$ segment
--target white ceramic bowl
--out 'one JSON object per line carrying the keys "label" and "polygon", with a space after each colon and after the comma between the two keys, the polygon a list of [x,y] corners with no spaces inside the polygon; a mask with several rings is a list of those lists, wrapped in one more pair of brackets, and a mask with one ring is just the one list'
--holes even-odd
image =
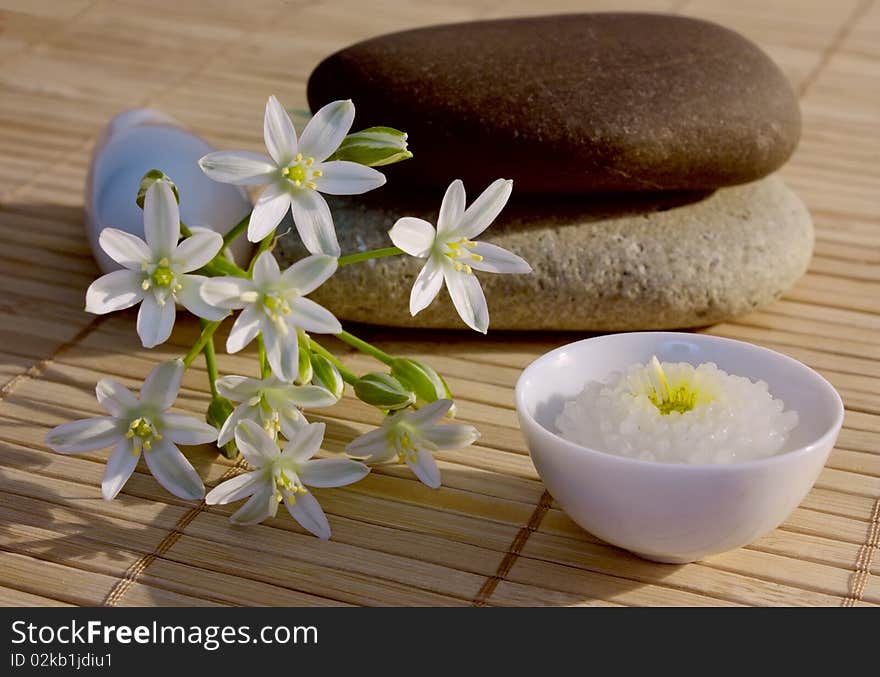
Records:
{"label": "white ceramic bowl", "polygon": [[[516,384],[516,407],[534,464],[551,494],[574,521],[597,537],[651,560],[673,563],[689,562],[747,544],[779,526],[807,494],[820,473],[837,438],[844,418],[843,404],[836,390],[816,372],[788,356],[747,343],[707,335],[667,332],[611,334],[579,341],[549,352],[527,367]],[[645,363],[655,354],[662,361],[700,363],[713,362],[729,373],[767,381],[771,394],[799,413],[799,422],[781,453],[770,458],[727,465],[666,464],[617,456],[569,442],[556,433],[555,421],[565,401],[579,394],[588,380],[605,381],[610,374],[636,363]]]}

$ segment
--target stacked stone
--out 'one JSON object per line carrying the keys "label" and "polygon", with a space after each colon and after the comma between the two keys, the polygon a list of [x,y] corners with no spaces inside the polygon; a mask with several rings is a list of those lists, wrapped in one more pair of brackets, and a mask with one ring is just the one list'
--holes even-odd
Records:
{"label": "stacked stone", "polygon": [[[778,297],[805,271],[812,251],[812,223],[802,203],[773,173],[794,151],[801,131],[797,100],[785,76],[761,50],[738,34],[709,22],[676,16],[609,13],[500,20],[424,28],[370,39],[334,54],[320,64],[309,79],[308,94],[312,110],[338,98],[353,98],[357,108],[356,128],[384,124],[408,131],[413,159],[387,169],[388,185],[367,195],[330,201],[343,252],[389,246],[387,231],[401,215],[419,216],[435,223],[442,195],[452,179],[463,179],[470,201],[498,177],[514,179],[513,199],[495,223],[481,238],[522,255],[535,271],[526,276],[480,274],[495,329],[627,330],[693,327],[717,322],[749,311]],[[344,268],[314,295],[343,319],[399,326],[460,327],[446,298],[411,319],[408,312],[408,291],[421,264],[405,256]],[[294,238],[285,238],[281,256],[300,257]]]}

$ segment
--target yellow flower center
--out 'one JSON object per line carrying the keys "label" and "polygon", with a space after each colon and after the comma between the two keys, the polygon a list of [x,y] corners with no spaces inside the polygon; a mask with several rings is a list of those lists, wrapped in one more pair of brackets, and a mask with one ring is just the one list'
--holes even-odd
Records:
{"label": "yellow flower center", "polygon": [[470,263],[482,261],[483,257],[471,251],[476,246],[476,242],[464,238],[458,240],[445,243],[447,249],[444,253],[453,263],[456,271],[471,275],[472,271]]}
{"label": "yellow flower center", "polygon": [[173,294],[177,293],[182,289],[182,285],[178,282],[175,273],[171,270],[168,258],[163,257],[157,264],[149,264],[145,263],[140,267],[146,276],[141,284],[142,289],[146,291],[154,288],[166,292],[160,295],[159,301],[160,305],[164,305],[168,290]]}
{"label": "yellow flower center", "polygon": [[281,174],[290,181],[293,186],[297,188],[305,187],[314,190],[318,186],[313,180],[322,176],[322,171],[317,169],[311,169],[316,161],[313,157],[305,157],[299,152],[295,158],[294,164],[282,169]]}
{"label": "yellow flower center", "polygon": [[166,266],[158,266],[151,275],[151,279],[154,285],[161,287],[169,287],[174,281],[175,277],[172,271]]}
{"label": "yellow flower center", "polygon": [[132,440],[134,454],[139,454],[141,450],[150,452],[153,441],[160,441],[162,438],[154,424],[148,419],[144,417],[140,417],[131,421],[129,428],[125,435],[126,439]]}
{"label": "yellow flower center", "polygon": [[403,423],[398,423],[395,427],[392,434],[400,457],[400,462],[415,462],[417,457],[418,448],[413,440],[414,431],[407,425]]}
{"label": "yellow flower center", "polygon": [[274,410],[268,401],[265,393],[261,390],[245,402],[249,407],[258,407],[261,422],[264,429],[271,438],[276,438],[281,428],[280,414]]}
{"label": "yellow flower center", "polygon": [[647,393],[647,397],[662,415],[668,415],[672,412],[684,413],[693,410],[700,400],[707,401],[712,400],[711,396],[698,390],[695,383],[686,380],[673,386],[669,383],[660,361],[654,356],[649,367],[652,387]]}
{"label": "yellow flower center", "polygon": [[275,470],[273,474],[275,485],[275,497],[277,501],[281,502],[286,494],[291,505],[295,503],[297,494],[307,494],[308,490],[301,482],[296,474],[291,471],[292,477],[288,474],[288,469],[282,467]]}
{"label": "yellow flower center", "polygon": [[262,303],[266,313],[273,322],[281,328],[287,326],[283,316],[289,315],[291,311],[289,303],[280,292],[269,292],[263,294]]}

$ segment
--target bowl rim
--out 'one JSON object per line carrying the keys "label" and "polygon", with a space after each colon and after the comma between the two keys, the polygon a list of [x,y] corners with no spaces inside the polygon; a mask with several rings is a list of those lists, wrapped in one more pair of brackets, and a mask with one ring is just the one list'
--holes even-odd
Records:
{"label": "bowl rim", "polygon": [[[811,367],[783,353],[745,341],[712,335],[689,332],[655,331],[637,331],[604,334],[590,337],[562,345],[541,355],[526,366],[518,378],[515,387],[515,403],[518,414],[543,433],[579,454],[596,455],[603,459],[654,469],[664,472],[727,472],[744,471],[789,462],[801,457],[810,455],[823,446],[828,445],[829,453],[844,421],[845,409],[841,396],[831,383]],[[806,370],[825,388],[832,393],[838,409],[833,421],[826,431],[810,442],[795,449],[763,458],[725,464],[668,462],[645,460],[615,454],[575,443],[550,430],[537,420],[525,404],[525,379],[532,372],[537,370],[539,363],[566,349],[596,340],[609,340],[615,336],[645,335],[668,338],[684,338],[710,342],[730,343],[771,354],[774,358],[787,362],[796,368]]]}

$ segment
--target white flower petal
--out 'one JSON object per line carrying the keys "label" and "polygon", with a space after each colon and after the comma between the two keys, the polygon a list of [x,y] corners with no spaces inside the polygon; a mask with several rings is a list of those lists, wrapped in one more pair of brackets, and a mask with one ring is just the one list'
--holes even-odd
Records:
{"label": "white flower petal", "polygon": [[411,217],[403,217],[396,222],[389,232],[390,237],[395,246],[413,256],[423,258],[429,255],[434,244],[437,234],[432,224],[422,219]]}
{"label": "white flower petal", "polygon": [[334,405],[337,401],[336,397],[324,387],[312,385],[301,386],[291,385],[277,388],[267,391],[267,400],[272,407],[279,410],[292,405],[303,408],[322,408]]}
{"label": "white flower petal", "polygon": [[371,463],[384,462],[396,457],[398,452],[390,443],[387,429],[383,426],[368,432],[357,438],[347,445],[345,452],[350,455],[364,460]]}
{"label": "white flower petal", "polygon": [[236,407],[224,423],[219,433],[217,441],[217,446],[223,446],[234,439],[235,433],[238,423],[244,420],[252,420],[257,422],[258,410],[244,403]]}
{"label": "white flower petal", "polygon": [[145,348],[152,348],[166,341],[170,336],[174,325],[176,314],[176,307],[173,299],[169,297],[161,306],[153,293],[147,293],[142,301],[137,318],[137,332]]}
{"label": "white flower petal", "polygon": [[115,261],[126,268],[139,271],[142,263],[147,262],[152,262],[152,253],[148,245],[140,238],[130,233],[114,228],[107,228],[102,230],[99,237],[99,244],[106,254]]}
{"label": "white flower petal", "polygon": [[204,486],[199,476],[191,464],[175,445],[166,440],[154,441],[150,450],[144,453],[144,457],[151,472],[157,481],[167,490],[174,495],[185,500],[198,500],[204,497]]}
{"label": "white flower petal", "polygon": [[254,263],[252,278],[257,288],[265,288],[270,285],[277,283],[281,275],[278,264],[271,251],[263,251]]}
{"label": "white flower petal", "polygon": [[201,293],[201,288],[210,278],[204,276],[188,274],[178,276],[177,280],[181,287],[175,294],[175,299],[191,313],[197,316],[210,321],[217,321],[227,316],[230,311],[224,308],[219,308],[205,302]]}
{"label": "white flower petal", "polygon": [[522,258],[498,246],[484,242],[478,242],[470,249],[470,253],[481,256],[482,261],[468,261],[472,269],[495,273],[522,274],[532,272],[531,266]]}
{"label": "white flower petal", "polygon": [[219,233],[206,230],[199,230],[181,241],[177,246],[171,260],[177,271],[184,273],[196,270],[207,264],[219,253],[223,246],[223,240]]}
{"label": "white flower petal", "polygon": [[275,96],[270,96],[267,102],[264,119],[264,139],[268,152],[277,165],[283,167],[291,164],[297,152],[297,139],[295,130],[290,118],[286,111]]}
{"label": "white flower petal", "polygon": [[245,308],[235,320],[227,338],[226,349],[228,353],[235,353],[241,350],[257,337],[263,326],[263,322],[264,314],[255,306],[252,305]]}
{"label": "white flower petal", "polygon": [[440,473],[435,460],[430,452],[424,449],[419,449],[417,453],[414,461],[405,461],[420,481],[430,488],[439,488],[441,485],[441,480]]}
{"label": "white flower petal", "polygon": [[370,167],[349,161],[332,161],[319,164],[316,168],[322,172],[321,176],[314,179],[317,188],[320,192],[333,195],[351,195],[362,194],[386,184],[386,177],[380,172]]}
{"label": "white flower petal", "polygon": [[46,437],[46,442],[50,448],[59,453],[80,453],[105,448],[117,442],[123,435],[125,429],[122,421],[110,416],[77,420],[62,424],[49,431]]}
{"label": "white flower petal", "polygon": [[321,488],[329,488],[345,486],[359,481],[370,472],[370,468],[360,462],[343,458],[328,458],[324,459],[309,460],[302,462],[297,473],[301,481],[306,485]]}
{"label": "white flower petal", "polygon": [[252,397],[257,394],[263,386],[263,382],[258,379],[234,375],[227,375],[219,378],[214,382],[220,395],[236,402],[242,402]]}
{"label": "white flower petal", "polygon": [[267,473],[260,471],[251,471],[236,476],[220,484],[209,492],[204,499],[207,505],[223,505],[237,501],[256,493],[261,483],[266,485]]}
{"label": "white flower petal", "polygon": [[145,240],[153,254],[155,260],[165,257],[171,259],[176,248],[180,235],[180,225],[179,208],[171,186],[166,180],[154,182],[147,191],[144,203],[144,220]]}
{"label": "white flower petal", "polygon": [[422,437],[441,450],[449,450],[460,449],[469,446],[479,438],[480,434],[474,426],[462,424],[448,424],[444,425],[437,425],[422,432]]}
{"label": "white flower petal", "polygon": [[342,326],[329,310],[309,299],[303,297],[299,297],[290,302],[291,311],[287,321],[293,326],[301,328],[308,332],[327,334],[339,334],[342,330]]}
{"label": "white flower petal", "polygon": [[214,181],[238,185],[263,185],[271,182],[278,170],[274,162],[264,155],[245,151],[223,151],[208,154],[199,160],[199,164],[204,173]]}
{"label": "white flower petal", "polygon": [[251,525],[256,524],[276,515],[278,503],[274,491],[274,484],[267,482],[256,483],[256,490],[248,501],[236,512],[229,518],[232,523],[243,525]]}
{"label": "white flower petal", "polygon": [[410,312],[412,317],[431,304],[441,290],[444,280],[443,269],[432,256],[427,261],[413,284],[410,296]]}
{"label": "white flower petal", "polygon": [[227,309],[237,309],[244,308],[246,303],[241,300],[242,295],[255,290],[252,280],[236,277],[216,277],[208,279],[201,287],[200,294],[203,301],[211,306]]}
{"label": "white flower petal", "polygon": [[333,275],[337,269],[337,261],[335,257],[318,254],[305,257],[296,262],[286,269],[281,277],[282,286],[287,289],[295,290],[297,294],[304,296],[312,292]]}
{"label": "white flower petal", "polygon": [[206,444],[217,440],[218,432],[216,428],[204,421],[199,420],[191,416],[173,413],[165,413],[162,417],[162,434],[175,444],[186,445],[193,445]]}
{"label": "white flower petal", "polygon": [[325,431],[325,423],[312,423],[302,428],[295,437],[286,444],[282,453],[286,457],[292,458],[294,461],[301,462],[308,460],[318,452],[322,444]]}
{"label": "white flower petal", "polygon": [[133,394],[126,388],[115,380],[108,378],[103,378],[96,384],[96,395],[99,405],[114,417],[122,418],[126,417],[129,412],[137,406],[137,400]]}
{"label": "white flower petal", "polygon": [[292,213],[296,229],[306,249],[312,254],[324,254],[329,256],[338,257],[341,253],[330,210],[324,198],[316,191],[304,188],[295,191],[291,196]]}
{"label": "white flower petal", "polygon": [[165,411],[173,405],[180,387],[184,370],[182,359],[176,359],[161,363],[154,367],[145,379],[140,391],[140,403],[159,411]]}
{"label": "white flower petal", "polygon": [[274,183],[265,189],[258,199],[250,217],[247,235],[249,241],[258,242],[264,239],[277,228],[290,208],[291,196],[285,187]]}
{"label": "white flower petal", "polygon": [[408,422],[412,425],[423,428],[436,423],[442,419],[447,413],[453,404],[452,400],[446,399],[441,399],[433,402],[415,411],[405,413]]}
{"label": "white flower petal", "polygon": [[280,331],[277,325],[269,321],[261,323],[262,332],[267,358],[274,375],[287,383],[294,381],[298,374],[298,342],[297,335],[293,328],[289,328],[285,331]]}
{"label": "white flower petal", "polygon": [[143,278],[143,273],[125,269],[109,273],[95,280],[89,287],[86,293],[85,311],[96,314],[104,314],[128,308],[140,302],[144,297],[145,293],[141,286]]}
{"label": "white flower petal", "polygon": [[107,461],[102,482],[102,497],[106,500],[113,500],[128,480],[136,468],[141,454],[134,451],[131,442],[127,440],[122,440],[115,447]]}
{"label": "white flower petal", "polygon": [[472,239],[484,231],[494,220],[505,206],[512,191],[512,180],[497,179],[467,208],[457,223],[449,232],[450,236]]}
{"label": "white flower petal", "polygon": [[281,453],[276,443],[266,432],[262,427],[252,420],[242,420],[236,428],[235,433],[236,444],[250,465],[255,468],[260,468],[269,463]]}
{"label": "white flower petal", "polygon": [[338,100],[330,103],[322,107],[307,124],[300,138],[299,145],[299,150],[305,157],[314,157],[316,162],[322,162],[338,149],[353,124],[355,113],[354,104],[349,100]]}
{"label": "white flower petal", "polygon": [[298,494],[293,498],[285,491],[284,496],[285,504],[290,514],[303,528],[324,540],[329,539],[331,534],[330,527],[325,514],[317,500],[311,493]]}
{"label": "white flower petal", "polygon": [[454,306],[461,318],[468,326],[477,331],[485,334],[488,330],[489,322],[488,307],[480,283],[474,275],[447,269],[444,275],[447,287]]}
{"label": "white flower petal", "polygon": [[456,179],[448,187],[441,204],[437,227],[437,232],[445,235],[453,230],[459,222],[465,210],[466,196],[464,185],[461,180]]}
{"label": "white flower petal", "polygon": [[307,420],[301,412],[295,407],[287,407],[278,409],[280,428],[281,433],[286,439],[291,439],[297,435],[304,428],[309,424]]}

